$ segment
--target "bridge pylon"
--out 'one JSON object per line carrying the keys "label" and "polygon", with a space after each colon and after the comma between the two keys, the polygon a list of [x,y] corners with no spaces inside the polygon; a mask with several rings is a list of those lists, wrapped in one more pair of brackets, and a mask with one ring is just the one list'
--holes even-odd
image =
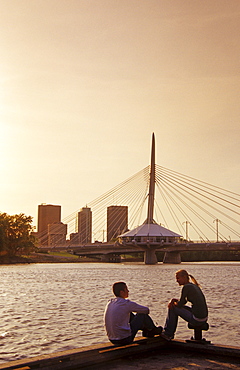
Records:
{"label": "bridge pylon", "polygon": [[[177,234],[172,231],[167,229],[156,223],[153,217],[154,213],[154,204],[155,184],[156,180],[155,175],[155,137],[153,132],[152,137],[151,160],[150,172],[149,177],[150,179],[149,184],[148,203],[148,207],[147,218],[144,223],[140,226],[119,236],[118,237],[121,244],[129,246],[136,246],[141,248],[144,252],[144,260],[145,264],[157,264],[157,257],[155,251],[161,244],[165,242],[170,243],[175,243],[181,239],[181,235]],[[173,256],[168,254],[166,251],[165,255],[166,259],[166,263],[177,263],[176,260],[177,260],[176,255],[173,259],[174,262],[169,262]],[[181,257],[179,263],[181,262]]]}

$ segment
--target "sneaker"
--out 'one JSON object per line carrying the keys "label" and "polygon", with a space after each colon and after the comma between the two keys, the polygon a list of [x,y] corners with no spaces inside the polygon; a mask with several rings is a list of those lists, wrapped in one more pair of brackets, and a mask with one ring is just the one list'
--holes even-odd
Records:
{"label": "sneaker", "polygon": [[173,338],[173,336],[170,336],[166,334],[163,332],[162,331],[161,336],[162,338],[168,341],[171,341]]}
{"label": "sneaker", "polygon": [[163,330],[162,326],[157,326],[159,327],[155,327],[151,332],[153,332],[154,335],[161,335],[161,334]]}
{"label": "sneaker", "polygon": [[151,338],[155,336],[156,335],[160,335],[162,332],[163,328],[160,326],[158,327],[156,327],[151,330],[144,329],[142,332],[142,335],[145,337]]}
{"label": "sneaker", "polygon": [[146,329],[145,328],[142,332],[142,336],[145,337],[149,338],[154,337],[154,334],[150,333],[152,332]]}

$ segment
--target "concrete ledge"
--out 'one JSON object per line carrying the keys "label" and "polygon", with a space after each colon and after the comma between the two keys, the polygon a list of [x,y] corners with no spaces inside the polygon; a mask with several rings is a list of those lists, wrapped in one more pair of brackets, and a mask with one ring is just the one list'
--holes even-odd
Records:
{"label": "concrete ledge", "polygon": [[228,356],[238,358],[240,357],[240,347],[229,346],[225,346],[216,344],[204,344],[186,343],[185,341],[179,340],[174,340],[170,342],[169,343],[169,348],[175,348],[179,350],[196,352],[200,353],[210,354],[220,356]]}
{"label": "concrete ledge", "polygon": [[124,346],[118,347],[109,344],[109,342],[91,346],[53,353],[53,354],[37,356],[32,358],[18,360],[0,364],[0,369],[25,370],[33,369],[52,370],[69,370],[82,368],[118,359],[129,355],[133,355],[153,350],[166,345],[166,341],[165,341],[159,337],[150,338],[146,339],[147,338],[138,337],[132,344]]}
{"label": "concrete ledge", "polygon": [[144,353],[148,352],[150,353],[155,350],[164,350],[164,348],[180,350],[184,351],[201,352],[221,356],[240,357],[240,348],[209,344],[205,345],[187,343],[183,341],[176,340],[169,342],[167,342],[160,337],[147,338],[138,337],[132,344],[120,347],[116,347],[107,343],[63,351],[47,355],[43,355],[31,358],[12,361],[0,364],[0,370],[6,369],[10,370],[28,370],[33,369],[50,370],[70,370],[82,368],[88,368],[94,365],[106,363],[117,359]]}

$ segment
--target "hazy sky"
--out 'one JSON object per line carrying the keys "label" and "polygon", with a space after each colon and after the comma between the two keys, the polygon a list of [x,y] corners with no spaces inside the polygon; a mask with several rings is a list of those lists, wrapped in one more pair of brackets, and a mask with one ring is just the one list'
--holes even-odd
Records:
{"label": "hazy sky", "polygon": [[36,225],[37,206],[42,203],[61,204],[63,218],[77,210],[148,165],[150,158],[151,134],[155,131],[157,164],[238,193],[240,186],[240,119],[239,92],[240,88],[240,1],[236,0],[0,0],[0,79],[1,169],[0,210],[9,214],[22,213],[33,216]]}

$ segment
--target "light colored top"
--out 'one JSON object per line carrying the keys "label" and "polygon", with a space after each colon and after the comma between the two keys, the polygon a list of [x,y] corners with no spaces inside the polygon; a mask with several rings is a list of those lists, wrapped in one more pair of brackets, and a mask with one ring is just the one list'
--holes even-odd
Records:
{"label": "light colored top", "polygon": [[126,338],[131,336],[131,330],[129,322],[130,320],[130,313],[133,312],[147,314],[149,313],[149,308],[138,304],[129,300],[130,299],[126,299],[119,297],[117,297],[110,300],[107,305],[105,311],[104,316],[105,322],[105,326],[108,337],[111,340],[118,340]]}

